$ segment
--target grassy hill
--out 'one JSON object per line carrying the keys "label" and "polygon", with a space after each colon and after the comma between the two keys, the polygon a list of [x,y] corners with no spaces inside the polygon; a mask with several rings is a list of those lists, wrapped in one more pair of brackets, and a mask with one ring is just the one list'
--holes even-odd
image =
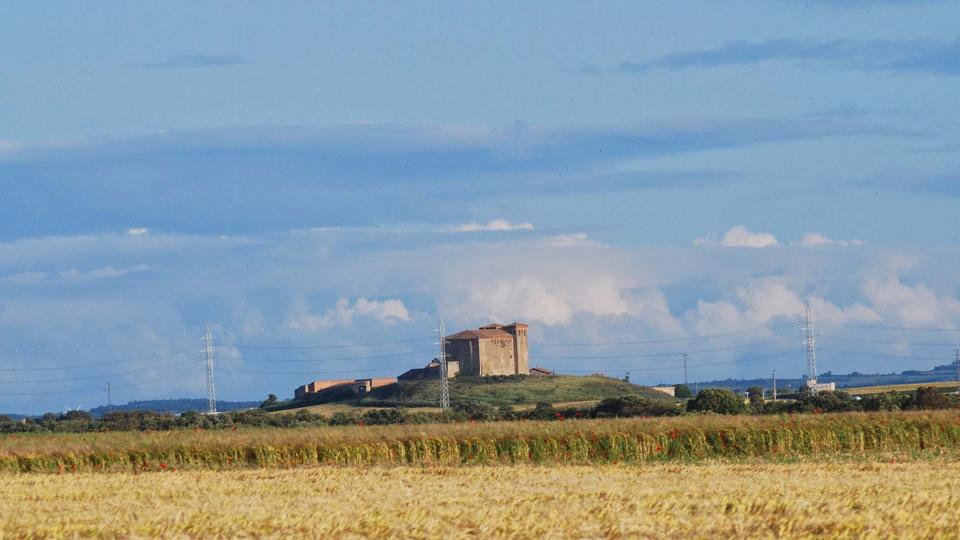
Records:
{"label": "grassy hill", "polygon": [[[500,377],[459,377],[450,381],[451,405],[471,402],[494,406],[512,406],[519,409],[541,402],[560,404],[575,402],[594,402],[605,398],[632,395],[668,402],[675,401],[671,396],[652,389],[616,379],[596,376],[581,377],[573,376],[530,377],[504,376]],[[440,382],[435,380],[401,382],[379,388],[362,397],[352,396],[338,398],[334,396],[324,400],[307,403],[294,401],[279,403],[276,409],[287,409],[311,407],[319,411],[335,404],[357,407],[436,407],[440,399]]]}

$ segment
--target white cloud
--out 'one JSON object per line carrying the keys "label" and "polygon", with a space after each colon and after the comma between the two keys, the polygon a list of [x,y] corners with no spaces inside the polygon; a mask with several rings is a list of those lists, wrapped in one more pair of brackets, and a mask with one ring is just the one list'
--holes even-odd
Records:
{"label": "white cloud", "polygon": [[515,223],[502,219],[495,219],[483,224],[476,222],[472,222],[459,225],[449,228],[450,232],[478,232],[501,231],[534,230],[534,224],[527,222]]}
{"label": "white cloud", "polygon": [[596,243],[591,240],[586,233],[579,232],[581,233],[564,234],[552,236],[546,239],[547,245],[555,247],[578,247],[583,246],[596,245]]}
{"label": "white cloud", "polygon": [[398,299],[389,299],[381,301],[360,297],[351,305],[349,299],[345,298],[338,299],[334,307],[325,312],[322,316],[313,315],[302,298],[296,301],[293,312],[293,316],[288,323],[288,327],[294,330],[302,332],[312,332],[337,326],[347,327],[351,326],[355,318],[367,317],[388,325],[411,320],[410,313],[402,301]]}
{"label": "white cloud", "polygon": [[960,320],[960,301],[949,295],[939,294],[923,283],[912,286],[903,283],[898,275],[870,276],[864,279],[861,285],[862,294],[869,300],[885,322],[910,327],[927,327],[931,328],[956,326]]}
{"label": "white cloud", "polygon": [[[696,310],[692,310],[684,316],[694,334],[708,334],[751,330],[768,324],[780,318],[789,319],[798,319],[805,313],[806,301],[801,296],[789,288],[784,277],[758,279],[746,286],[738,287],[736,291],[737,302],[711,302],[699,301]],[[872,322],[879,320],[879,316],[871,309],[859,303],[846,307],[840,307],[818,297],[810,297],[809,299],[817,319],[834,323],[853,321]]]}
{"label": "white cloud", "polygon": [[712,246],[746,248],[760,248],[771,247],[779,245],[778,241],[772,234],[766,233],[754,233],[750,231],[743,226],[737,225],[728,230],[718,242],[715,238],[707,237],[698,238],[694,241],[694,245],[701,246]]}
{"label": "white cloud", "polygon": [[150,230],[148,228],[138,227],[133,228],[128,228],[127,233],[133,236],[138,236],[147,234]]}
{"label": "white cloud", "polygon": [[117,268],[110,266],[87,271],[72,269],[59,272],[59,278],[66,282],[85,282],[116,278],[124,276],[131,273],[147,271],[151,268],[147,265],[135,265],[135,266],[124,268]]}
{"label": "white cloud", "polygon": [[804,235],[798,243],[804,247],[835,246],[841,247],[854,246],[861,246],[866,244],[861,240],[856,239],[848,240],[834,240],[822,234],[810,232]]}

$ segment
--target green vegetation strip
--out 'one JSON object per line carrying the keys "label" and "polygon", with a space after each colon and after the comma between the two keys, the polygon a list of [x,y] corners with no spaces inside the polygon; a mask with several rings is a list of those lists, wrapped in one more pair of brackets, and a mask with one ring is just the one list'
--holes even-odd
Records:
{"label": "green vegetation strip", "polygon": [[765,417],[699,416],[651,419],[571,420],[560,422],[512,422],[442,425],[357,426],[302,429],[247,429],[235,431],[189,431],[65,434],[15,434],[0,436],[0,472],[57,472],[119,470],[174,470],[178,468],[284,467],[330,465],[472,465],[518,463],[566,464],[590,463],[692,461],[721,458],[787,459],[823,456],[898,453],[951,453],[960,448],[960,414],[956,411],[922,411],[890,413],[859,413]]}

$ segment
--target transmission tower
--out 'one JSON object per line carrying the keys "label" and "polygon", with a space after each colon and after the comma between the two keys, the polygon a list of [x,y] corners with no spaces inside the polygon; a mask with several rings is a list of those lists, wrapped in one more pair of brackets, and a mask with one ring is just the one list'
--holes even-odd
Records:
{"label": "transmission tower", "polygon": [[206,388],[208,404],[208,414],[217,414],[216,405],[215,389],[214,380],[214,359],[213,338],[211,330],[208,326],[205,334],[202,339],[204,346],[204,354],[206,373]]}
{"label": "transmission tower", "polygon": [[687,365],[688,353],[682,353],[683,367],[683,382],[684,386],[688,386],[688,374]]}
{"label": "transmission tower", "polygon": [[441,319],[439,323],[439,327],[438,331],[439,337],[438,341],[439,347],[438,357],[441,393],[441,409],[447,409],[450,407],[449,398],[449,384],[448,375],[447,356],[445,344],[446,343],[445,326],[444,321]]}
{"label": "transmission tower", "polygon": [[[957,375],[957,380],[960,384],[960,353],[960,349],[955,349],[955,359]],[[958,384],[957,393],[960,394],[960,385]]]}
{"label": "transmission tower", "polygon": [[808,386],[813,389],[817,382],[817,374],[815,342],[815,332],[813,312],[809,300],[806,305],[805,318],[806,341],[807,357]]}

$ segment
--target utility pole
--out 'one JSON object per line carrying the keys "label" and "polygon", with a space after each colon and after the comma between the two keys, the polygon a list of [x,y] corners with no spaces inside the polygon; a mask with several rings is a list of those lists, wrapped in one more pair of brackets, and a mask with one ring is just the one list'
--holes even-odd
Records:
{"label": "utility pole", "polygon": [[450,405],[449,400],[449,385],[447,359],[447,354],[445,348],[446,338],[444,321],[441,319],[439,323],[439,327],[438,331],[439,335],[439,350],[438,355],[441,395],[441,402],[440,404],[442,409],[449,409]]}
{"label": "utility pole", "polygon": [[688,383],[688,376],[687,363],[688,353],[682,353],[683,367],[683,381],[685,387]]}
{"label": "utility pole", "polygon": [[774,402],[777,400],[777,394],[776,375],[776,371],[774,368],[772,375],[772,398]]}
{"label": "utility pole", "polygon": [[808,383],[808,387],[815,393],[815,386],[817,382],[816,349],[815,351],[815,334],[813,312],[809,300],[806,305],[805,320],[807,358]]}
{"label": "utility pole", "polygon": [[111,391],[111,385],[110,382],[106,383],[107,401],[108,401],[107,406],[109,410],[112,406]]}
{"label": "utility pole", "polygon": [[206,386],[208,405],[208,414],[217,414],[216,405],[215,389],[214,380],[214,360],[213,337],[210,327],[207,327],[206,332],[202,339],[204,346],[204,354],[206,373]]}

